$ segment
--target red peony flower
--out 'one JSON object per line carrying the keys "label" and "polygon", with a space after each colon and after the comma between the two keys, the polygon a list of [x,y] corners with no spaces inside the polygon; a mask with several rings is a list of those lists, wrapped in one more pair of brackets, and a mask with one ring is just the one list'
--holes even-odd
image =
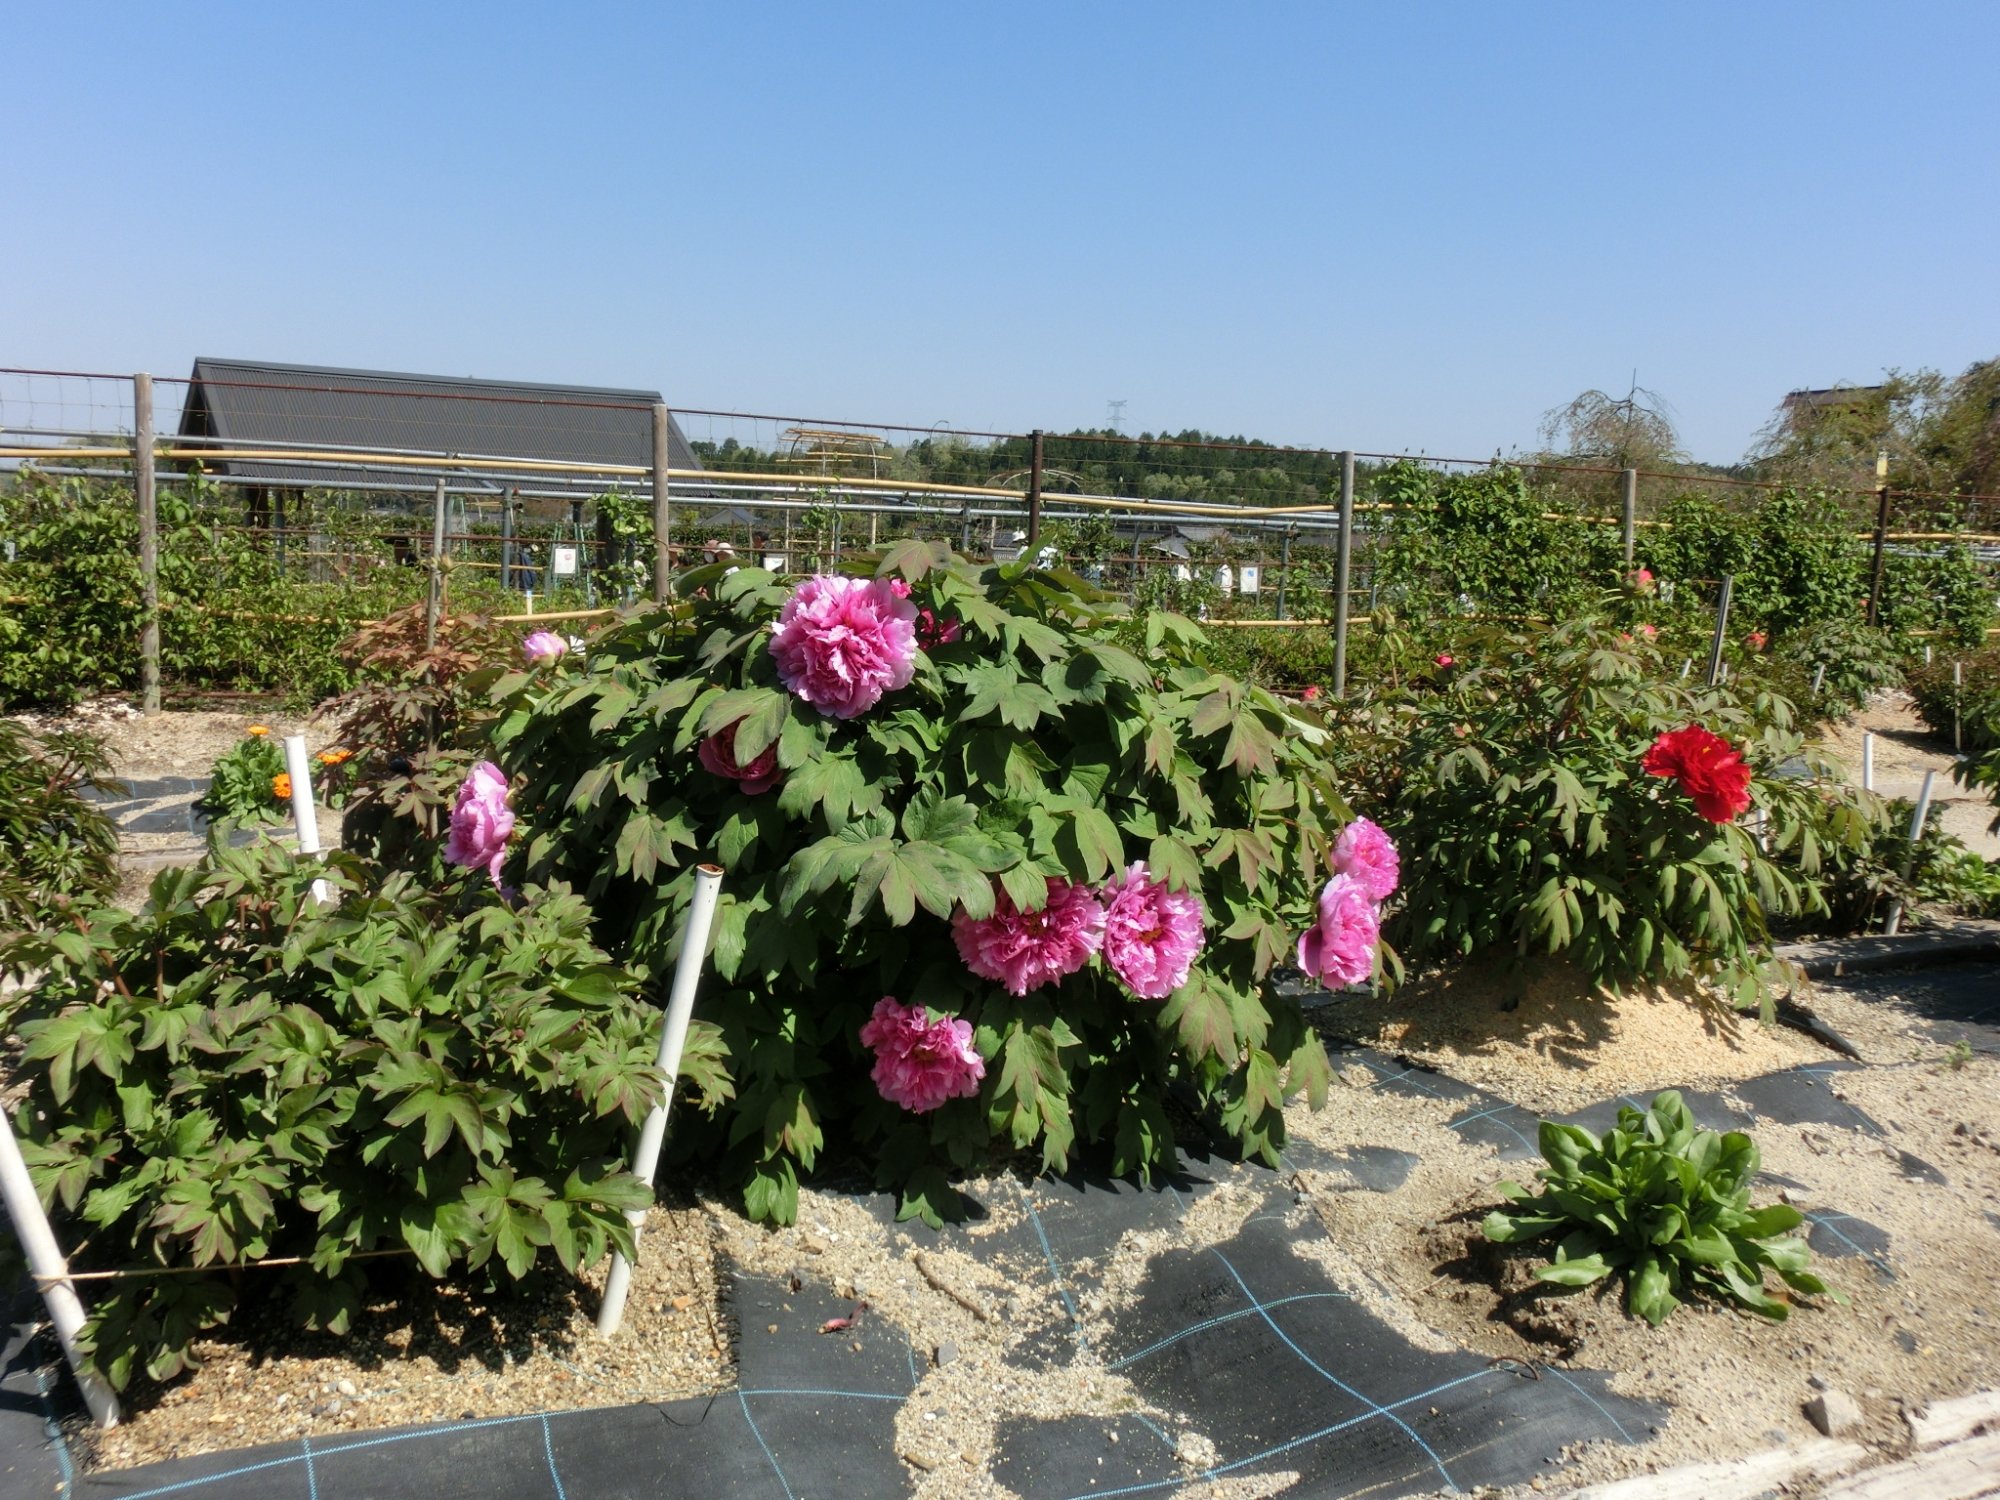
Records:
{"label": "red peony flower", "polygon": [[1715,823],[1729,823],[1750,807],[1750,770],[1735,746],[1700,725],[1690,725],[1660,734],[1641,762],[1643,771],[1649,775],[1675,778],[1694,802],[1701,816]]}

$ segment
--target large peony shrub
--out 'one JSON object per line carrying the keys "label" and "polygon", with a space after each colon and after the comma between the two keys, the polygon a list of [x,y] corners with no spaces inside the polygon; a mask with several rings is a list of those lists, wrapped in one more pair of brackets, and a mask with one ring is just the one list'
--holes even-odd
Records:
{"label": "large peony shrub", "polygon": [[891,551],[878,578],[786,582],[758,568],[700,570],[682,580],[692,602],[601,633],[582,671],[506,678],[492,753],[514,782],[509,884],[571,880],[598,911],[597,938],[635,971],[665,976],[699,862],[727,870],[700,1011],[722,1028],[737,1095],[710,1124],[684,1116],[682,1141],[707,1128],[757,1218],[790,1219],[798,1181],[830,1138],[873,1157],[910,1212],[933,1218],[955,1205],[944,1173],[1013,1147],[1060,1169],[1080,1142],[1105,1142],[1114,1171],[1146,1171],[1174,1160],[1167,1090],[1181,1082],[1249,1152],[1276,1158],[1288,1094],[1325,1088],[1328,1061],[1292,1002],[1271,996],[1263,982],[1309,924],[1345,812],[1312,748],[1320,733],[1273,697],[1203,667],[1200,632],[1174,615],[1133,619],[1071,577],[1016,565],[978,571],[913,542]]}

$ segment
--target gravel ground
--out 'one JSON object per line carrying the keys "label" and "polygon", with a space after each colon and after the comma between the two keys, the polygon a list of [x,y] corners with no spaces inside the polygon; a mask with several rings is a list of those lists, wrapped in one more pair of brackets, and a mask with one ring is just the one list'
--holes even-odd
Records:
{"label": "gravel ground", "polygon": [[261,1309],[196,1347],[200,1369],[168,1386],[137,1389],[126,1398],[126,1423],[107,1433],[86,1427],[77,1434],[91,1468],[119,1468],[257,1444],[426,1422],[667,1400],[716,1393],[733,1385],[735,1336],[722,1296],[713,1246],[730,1215],[708,1202],[662,1202],[647,1218],[622,1330],[612,1339],[599,1338],[593,1324],[606,1266],[577,1282],[558,1274],[512,1296],[488,1296],[467,1285],[438,1285],[417,1272],[383,1276],[382,1294],[346,1337],[304,1335]]}

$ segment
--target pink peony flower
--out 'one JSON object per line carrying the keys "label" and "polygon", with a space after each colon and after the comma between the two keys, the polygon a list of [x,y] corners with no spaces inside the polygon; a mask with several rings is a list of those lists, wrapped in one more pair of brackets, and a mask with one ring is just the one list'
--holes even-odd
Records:
{"label": "pink peony flower", "polygon": [[753,796],[763,793],[783,779],[783,772],[778,768],[776,744],[768,746],[746,765],[739,765],[735,744],[739,719],[702,741],[697,750],[697,757],[701,765],[714,775],[739,782],[744,793]]}
{"label": "pink peony flower", "polygon": [[898,577],[892,577],[887,580],[890,588],[898,598],[907,599],[910,595],[911,591],[909,583],[905,579]]}
{"label": "pink peony flower", "polygon": [[915,627],[917,641],[926,651],[937,645],[947,645],[958,639],[961,633],[961,623],[957,619],[936,616],[929,607],[919,607]]}
{"label": "pink peony flower", "polygon": [[1656,638],[1658,633],[1657,627],[1650,623],[1641,623],[1638,627],[1639,633],[1647,639],[1652,640]]}
{"label": "pink peony flower", "polygon": [[1434,664],[1441,669],[1448,669],[1455,665],[1455,658],[1448,653],[1439,653],[1434,659]]}
{"label": "pink peony flower", "polygon": [[1151,878],[1143,861],[1132,864],[1121,878],[1107,886],[1103,952],[1111,969],[1134,995],[1143,999],[1163,999],[1186,983],[1192,961],[1203,945],[1205,912],[1200,898],[1191,892],[1176,892]]}
{"label": "pink peony flower", "polygon": [[1761,652],[1768,643],[1768,635],[1761,630],[1753,630],[1745,638],[1747,647],[1753,652]]}
{"label": "pink peony flower", "polygon": [[975,1096],[986,1071],[984,1062],[974,1045],[972,1027],[966,1020],[940,1015],[932,1019],[922,1006],[903,1006],[890,996],[878,1000],[870,1020],[860,1029],[859,1040],[877,1053],[871,1077],[885,1099],[915,1113],[928,1113],[952,1098]]}
{"label": "pink peony flower", "polygon": [[975,974],[998,981],[1017,996],[1080,970],[1104,944],[1106,920],[1104,909],[1089,889],[1052,876],[1047,880],[1048,902],[1042,910],[1023,914],[1004,891],[997,892],[994,914],[986,919],[973,919],[962,908],[952,916],[953,937],[963,961]]}
{"label": "pink peony flower", "polygon": [[1316,701],[1321,694],[1321,688],[1316,684],[1312,684],[1305,687],[1301,695],[1303,702],[1310,703]]}
{"label": "pink peony flower", "polygon": [[1379,910],[1359,880],[1349,874],[1334,874],[1318,897],[1318,920],[1298,939],[1297,961],[1301,971],[1335,988],[1362,983],[1373,974],[1379,934]]}
{"label": "pink peony flower", "polygon": [[1335,872],[1350,876],[1360,883],[1370,900],[1380,903],[1394,892],[1399,882],[1400,866],[1399,853],[1392,839],[1377,824],[1366,818],[1357,818],[1344,829],[1334,845],[1332,866]]}
{"label": "pink peony flower", "polygon": [[789,690],[829,716],[850,719],[868,711],[886,692],[907,686],[914,674],[916,608],[898,595],[889,580],[864,580],[834,575],[818,575],[801,582],[783,607],[770,647],[781,679]]}
{"label": "pink peony flower", "polygon": [[1637,592],[1648,593],[1653,590],[1655,578],[1650,569],[1642,567],[1637,569],[1628,576],[1628,580],[1632,588]]}
{"label": "pink peony flower", "polygon": [[453,864],[469,869],[484,866],[496,887],[500,882],[500,872],[516,817],[506,801],[510,787],[504,773],[492,762],[482,760],[474,765],[459,792],[451,816],[445,858]]}
{"label": "pink peony flower", "polygon": [[569,651],[569,644],[560,636],[548,630],[538,630],[526,636],[522,645],[523,655],[530,666],[558,660]]}

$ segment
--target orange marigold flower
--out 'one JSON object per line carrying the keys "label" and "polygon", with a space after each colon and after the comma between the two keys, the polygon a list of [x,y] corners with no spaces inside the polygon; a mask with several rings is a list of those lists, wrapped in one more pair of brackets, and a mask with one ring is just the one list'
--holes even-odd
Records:
{"label": "orange marigold flower", "polygon": [[291,779],[288,773],[279,773],[272,778],[272,789],[275,798],[279,800],[288,800],[292,794],[292,786]]}
{"label": "orange marigold flower", "polygon": [[248,726],[247,733],[253,737],[264,737],[269,735],[270,731],[268,726],[261,724],[253,724]]}
{"label": "orange marigold flower", "polygon": [[323,751],[316,757],[321,764],[331,767],[340,765],[353,756],[352,750],[342,748]]}

